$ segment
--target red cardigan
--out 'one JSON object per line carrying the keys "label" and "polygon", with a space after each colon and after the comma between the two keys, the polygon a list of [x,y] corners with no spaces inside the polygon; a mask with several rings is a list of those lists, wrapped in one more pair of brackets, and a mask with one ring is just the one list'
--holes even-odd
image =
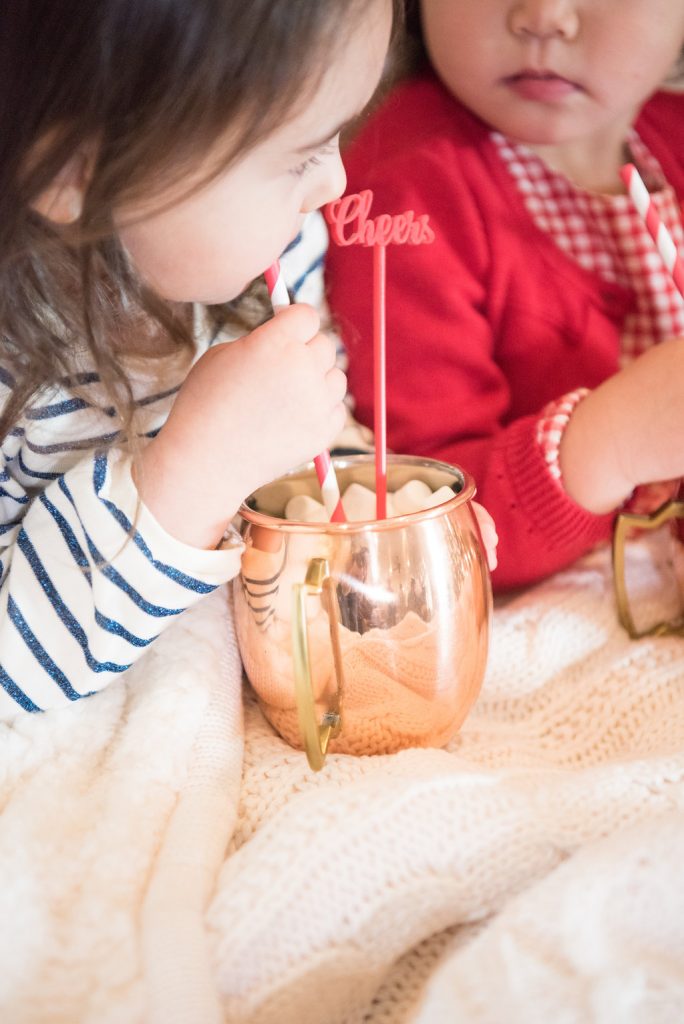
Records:
{"label": "red cardigan", "polygon": [[[514,184],[489,137],[489,130],[431,77],[411,81],[397,89],[369,121],[346,154],[350,193],[372,188],[375,196],[370,216],[414,210],[429,217],[437,239],[427,246],[389,245],[387,252],[387,362],[388,445],[395,451],[428,455],[460,465],[475,477],[479,498],[495,518],[499,534],[499,566],[493,576],[494,587],[505,588],[533,582],[567,565],[611,533],[612,516],[593,516],[574,503],[550,476],[535,437],[540,411],[546,403],[579,386],[593,387],[617,371],[622,322],[633,300],[631,293],[580,268],[534,225]],[[350,355],[349,382],[360,420],[372,427],[372,269],[370,248],[330,246],[326,273],[330,303]],[[660,93],[646,106],[636,126],[680,198],[684,192],[683,96]]]}

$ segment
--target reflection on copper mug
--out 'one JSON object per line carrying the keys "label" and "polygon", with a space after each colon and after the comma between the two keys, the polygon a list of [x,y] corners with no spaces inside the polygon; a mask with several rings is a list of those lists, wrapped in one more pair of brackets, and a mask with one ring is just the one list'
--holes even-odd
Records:
{"label": "reflection on copper mug", "polygon": [[[306,523],[283,519],[288,500],[299,493],[321,499],[314,466],[300,468],[255,492],[241,508],[246,549],[235,589],[237,635],[246,672],[267,718],[288,743],[305,749],[312,769],[322,768],[327,750],[359,754],[389,753],[411,746],[442,746],[457,732],[479,693],[486,663],[491,611],[491,588],[485,555],[471,501],[475,492],[473,480],[457,467],[425,458],[388,455],[388,489],[391,493],[416,478],[435,490],[447,484],[455,496],[433,508],[380,521],[337,523]],[[351,482],[374,487],[374,457],[364,455],[333,459],[342,494]]]}

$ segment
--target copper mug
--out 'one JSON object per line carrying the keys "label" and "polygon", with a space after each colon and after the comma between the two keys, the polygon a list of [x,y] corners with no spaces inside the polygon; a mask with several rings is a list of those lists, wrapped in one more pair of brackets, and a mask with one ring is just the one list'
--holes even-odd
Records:
{"label": "copper mug", "polygon": [[[665,526],[673,526],[676,520],[684,520],[684,500],[676,498],[667,501],[651,513],[641,514],[629,512],[620,512],[616,518],[613,531],[612,550],[613,581],[618,620],[632,640],[650,636],[684,636],[684,607],[669,618],[651,623],[643,627],[638,625],[634,613],[627,583],[626,562],[626,551],[628,542],[634,531],[647,532],[656,531]],[[673,542],[677,544],[681,543],[681,537],[678,529],[676,541],[673,533]],[[677,588],[681,598],[682,584],[677,580]]]}
{"label": "copper mug", "polygon": [[[491,611],[491,588],[486,559],[472,505],[474,481],[459,467],[420,457],[390,455],[386,466],[389,492],[416,478],[434,490],[446,484],[454,497],[433,508],[380,521],[307,523],[283,519],[285,507],[292,496],[302,494],[321,500],[313,464],[296,470],[255,492],[240,508],[246,549],[235,589],[237,635],[246,673],[272,726],[293,746],[304,748],[312,769],[322,768],[328,750],[356,754],[390,753],[411,746],[442,746],[457,732],[478,695],[486,666]],[[342,494],[352,481],[374,489],[374,458],[364,454],[333,459]]]}

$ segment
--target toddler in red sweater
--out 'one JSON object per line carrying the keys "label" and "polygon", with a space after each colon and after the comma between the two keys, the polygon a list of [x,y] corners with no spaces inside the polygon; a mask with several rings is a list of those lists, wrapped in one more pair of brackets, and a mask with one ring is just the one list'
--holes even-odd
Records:
{"label": "toddler in red sweater", "polygon": [[[389,247],[387,261],[388,443],[394,450],[442,458],[462,466],[476,477],[478,497],[494,516],[500,537],[494,585],[501,588],[530,583],[565,566],[610,535],[614,515],[639,492],[641,509],[657,505],[684,473],[684,316],[684,306],[619,179],[619,167],[634,161],[677,244],[683,241],[679,204],[684,193],[684,95],[658,90],[673,74],[684,43],[684,0],[421,0],[418,28],[431,66],[394,89],[360,132],[345,156],[350,191],[374,190],[373,216],[410,209],[429,216],[436,237],[433,245]],[[326,270],[329,298],[349,355],[349,381],[360,421],[372,424],[372,327],[370,250],[331,246]]]}

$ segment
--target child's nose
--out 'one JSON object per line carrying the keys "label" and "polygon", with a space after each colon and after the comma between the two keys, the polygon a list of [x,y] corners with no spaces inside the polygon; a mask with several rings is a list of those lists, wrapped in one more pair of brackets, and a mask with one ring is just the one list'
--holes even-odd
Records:
{"label": "child's nose", "polygon": [[325,205],[342,195],[345,191],[347,179],[345,170],[339,151],[335,156],[326,158],[324,163],[316,170],[316,174],[312,177],[311,186],[306,195],[302,207],[302,213],[308,213]]}
{"label": "child's nose", "polygon": [[509,17],[509,26],[513,34],[523,37],[530,37],[542,40],[557,37],[568,40],[574,39],[577,34],[579,26],[579,19],[575,0],[521,0],[512,6]]}

